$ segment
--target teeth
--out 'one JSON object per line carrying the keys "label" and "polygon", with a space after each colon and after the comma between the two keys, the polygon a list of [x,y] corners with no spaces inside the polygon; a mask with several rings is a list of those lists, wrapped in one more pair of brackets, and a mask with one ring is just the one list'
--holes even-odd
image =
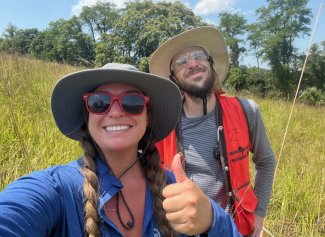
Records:
{"label": "teeth", "polygon": [[106,130],[110,132],[115,131],[120,131],[125,130],[129,128],[130,128],[130,126],[124,125],[119,125],[121,126],[116,126],[106,127]]}

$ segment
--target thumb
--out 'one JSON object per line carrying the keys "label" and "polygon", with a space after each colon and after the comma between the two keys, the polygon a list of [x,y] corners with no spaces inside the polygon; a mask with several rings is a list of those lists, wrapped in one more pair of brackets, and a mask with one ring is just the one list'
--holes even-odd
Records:
{"label": "thumb", "polygon": [[174,156],[172,164],[172,170],[175,176],[176,180],[177,183],[181,183],[189,179],[187,177],[183,167],[184,157],[182,153],[178,153]]}

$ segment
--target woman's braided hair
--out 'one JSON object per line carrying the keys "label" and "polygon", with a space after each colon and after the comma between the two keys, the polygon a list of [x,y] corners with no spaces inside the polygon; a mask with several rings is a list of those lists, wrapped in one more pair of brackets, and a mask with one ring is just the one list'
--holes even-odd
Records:
{"label": "woman's braided hair", "polygon": [[[158,227],[162,235],[162,236],[171,237],[178,236],[167,220],[165,212],[162,205],[163,200],[162,191],[166,184],[167,179],[165,171],[160,167],[160,157],[155,145],[155,139],[150,124],[149,124],[145,133],[139,144],[139,150],[141,150],[145,153],[140,160],[142,166],[149,185],[149,188],[152,194],[154,216]],[[86,237],[101,237],[100,228],[100,217],[98,211],[99,189],[99,185],[97,173],[97,167],[95,159],[96,154],[98,154],[98,146],[95,144],[90,135],[86,124],[82,127],[83,135],[80,141],[80,145],[84,151],[84,167],[82,167],[82,172],[84,175],[84,187],[83,191],[84,195],[84,205],[85,227]],[[148,108],[148,113],[150,118],[150,108]]]}
{"label": "woman's braided hair", "polygon": [[141,140],[139,144],[139,148],[144,149],[148,144],[147,150],[143,156],[140,161],[141,163],[148,181],[149,187],[153,197],[153,204],[154,216],[157,224],[162,236],[169,237],[179,236],[174,230],[169,223],[166,218],[166,214],[163,208],[162,203],[164,199],[162,195],[162,191],[166,184],[167,179],[165,171],[161,168],[160,163],[160,157],[154,142],[155,140],[154,135],[150,126],[148,126],[147,130],[144,136]]}
{"label": "woman's braided hair", "polygon": [[100,237],[100,217],[98,211],[99,187],[99,183],[97,173],[97,167],[95,157],[97,152],[96,147],[85,124],[82,128],[84,134],[80,141],[80,145],[84,151],[84,165],[81,170],[84,175],[84,184],[83,188],[84,198],[84,209],[85,225],[86,237]]}

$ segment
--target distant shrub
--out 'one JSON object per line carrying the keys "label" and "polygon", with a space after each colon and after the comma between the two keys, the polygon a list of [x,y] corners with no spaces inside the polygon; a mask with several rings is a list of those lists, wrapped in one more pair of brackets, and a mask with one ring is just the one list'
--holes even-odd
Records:
{"label": "distant shrub", "polygon": [[271,74],[268,70],[260,68],[254,67],[250,68],[248,68],[246,74],[247,74],[246,79],[247,89],[257,95],[262,96],[260,97],[265,97],[271,93],[272,91],[276,91],[272,78]]}
{"label": "distant shrub", "polygon": [[235,91],[239,91],[243,90],[247,88],[246,77],[246,70],[242,70],[241,68],[233,66],[233,67],[230,68],[228,77],[227,78],[225,82],[225,86],[230,89]]}
{"label": "distant shrub", "polygon": [[262,97],[267,97],[270,95],[278,94],[274,98],[277,98],[279,93],[277,91],[274,84],[274,79],[272,78],[272,74],[268,70],[261,68],[254,67],[250,68],[244,67],[234,67],[234,66],[230,68],[228,77],[225,83],[225,87],[226,87],[228,91],[239,92],[244,92],[249,91],[249,93]]}
{"label": "distant shrub", "polygon": [[299,101],[307,104],[314,105],[325,105],[325,93],[315,87],[309,87],[304,90],[299,97]]}

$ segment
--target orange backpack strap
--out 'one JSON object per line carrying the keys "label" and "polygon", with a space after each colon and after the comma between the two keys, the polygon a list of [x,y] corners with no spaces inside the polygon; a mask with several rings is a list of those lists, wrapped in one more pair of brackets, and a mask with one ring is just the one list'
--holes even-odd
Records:
{"label": "orange backpack strap", "polygon": [[218,121],[222,128],[219,132],[220,136],[219,146],[220,148],[220,157],[226,176],[226,183],[228,190],[228,194],[230,198],[233,212],[234,220],[240,232],[244,235],[252,233],[254,229],[254,213],[257,203],[257,199],[250,183],[249,160],[249,152],[251,149],[250,134],[245,111],[239,99],[234,97],[217,96],[219,105],[218,108]]}

